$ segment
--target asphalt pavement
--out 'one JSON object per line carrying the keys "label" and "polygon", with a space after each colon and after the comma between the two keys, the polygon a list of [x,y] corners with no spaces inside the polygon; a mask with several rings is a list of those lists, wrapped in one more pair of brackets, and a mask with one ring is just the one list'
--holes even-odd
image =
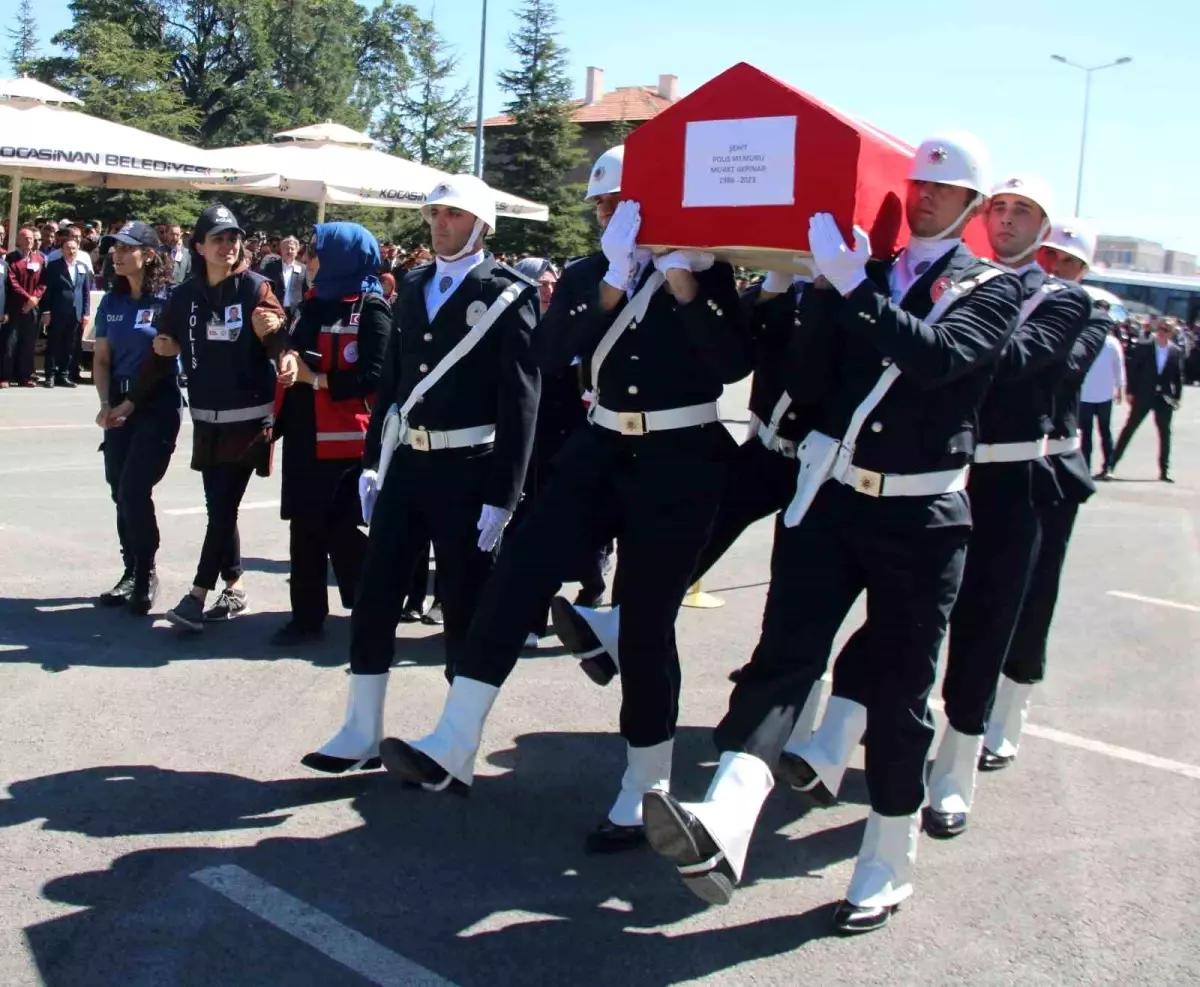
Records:
{"label": "asphalt pavement", "polygon": [[[1200,492],[1200,392],[1190,388],[1175,424],[1174,485],[1157,482],[1154,423],[1145,423],[1119,473],[1080,513],[1051,641],[1050,678],[1036,693],[1028,732],[1015,768],[982,778],[969,832],[949,843],[920,842],[916,892],[885,931],[853,940],[830,934],[830,908],[844,893],[867,813],[860,751],[835,808],[811,811],[788,790],[772,794],[753,842],[743,883],[728,907],[704,907],[649,850],[596,859],[581,852],[585,833],[605,815],[623,771],[624,745],[614,733],[620,690],[596,688],[551,639],[521,662],[490,716],[469,800],[405,789],[381,773],[337,779],[308,773],[298,762],[337,728],[345,705],[348,616],[335,604],[326,643],[287,652],[268,647],[267,636],[287,619],[287,527],[278,517],[278,478],[253,480],[245,499],[241,529],[252,614],[183,638],[160,617],[189,586],[205,524],[199,476],[188,469],[189,426],[156,497],[164,538],[159,567],[164,588],[153,620],[94,608],[93,598],[120,575],[112,507],[103,479],[93,391],[7,391],[0,398],[0,985],[98,985],[436,985],[440,987],[869,984],[1195,984],[1200,982]],[[677,626],[685,673],[673,788],[685,797],[701,796],[716,757],[709,733],[728,701],[727,671],[745,662],[755,642],[765,594],[771,525],[752,527],[704,583],[726,606],[682,612]],[[446,692],[436,628],[401,626],[386,718],[389,733],[418,737],[433,725]],[[732,429],[744,417],[744,385],[725,402]]]}

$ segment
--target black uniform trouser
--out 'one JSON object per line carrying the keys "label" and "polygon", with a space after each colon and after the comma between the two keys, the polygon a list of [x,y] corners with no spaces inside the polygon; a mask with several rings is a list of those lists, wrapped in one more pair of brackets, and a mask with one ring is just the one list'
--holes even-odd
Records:
{"label": "black uniform trouser", "polygon": [[947,718],[953,729],[968,736],[983,736],[1001,675],[1028,590],[1041,539],[1041,516],[1033,502],[1031,489],[1009,481],[1014,474],[1030,475],[1029,463],[974,465],[968,489],[971,500],[973,521],[961,589],[951,617],[946,671],[942,691]]}
{"label": "black uniform trouser", "polygon": [[1124,425],[1119,436],[1113,459],[1114,466],[1123,456],[1134,434],[1152,410],[1159,439],[1159,454],[1158,458],[1160,473],[1169,472],[1171,444],[1171,421],[1174,410],[1160,398],[1156,396],[1149,400],[1136,400]]}
{"label": "black uniform trouser", "polygon": [[125,571],[152,571],[160,538],[152,496],[153,489],[166,473],[174,450],[181,422],[181,410],[149,408],[134,412],[121,427],[106,429],[102,446],[105,474],[116,509],[117,530]]}
{"label": "black uniform trouser", "polygon": [[246,488],[253,473],[253,468],[239,465],[222,465],[207,468],[201,471],[207,509],[207,525],[197,570],[193,585],[206,590],[214,590],[218,576],[228,584],[237,581],[242,575],[238,513]]}
{"label": "black uniform trouser", "polygon": [[32,380],[35,372],[35,358],[36,344],[39,332],[39,321],[37,308],[27,313],[10,313],[9,322],[2,328],[8,331],[7,345],[0,344],[0,353],[4,353],[4,371],[0,373],[0,377],[16,383]]}
{"label": "black uniform trouser", "polygon": [[1040,508],[1041,528],[1041,542],[1026,597],[1002,673],[1017,683],[1030,684],[1041,682],[1045,677],[1047,640],[1057,601],[1062,573],[1068,546],[1080,504],[1064,501],[1054,505]]}
{"label": "black uniform trouser", "polygon": [[1113,461],[1113,441],[1111,429],[1112,399],[1104,402],[1081,402],[1080,407],[1079,423],[1083,455],[1090,470],[1092,459],[1093,437],[1093,420],[1099,429],[1102,455],[1103,455],[1102,467],[1106,469],[1111,468]]}
{"label": "black uniform trouser", "polygon": [[866,591],[868,622],[887,631],[887,648],[863,650],[869,681],[866,773],[872,808],[884,816],[905,816],[918,810],[924,799],[924,762],[935,733],[927,704],[934,684],[938,655],[961,579],[969,529],[965,525],[931,528],[900,514],[883,500],[864,496],[837,482],[828,482],[819,491],[807,515],[796,528],[787,528],[778,517],[771,563],[771,579],[759,642],[731,697],[729,709],[714,733],[718,750],[747,752],[774,766],[814,683],[823,675],[837,631],[859,595]]}
{"label": "black uniform trouser", "polygon": [[740,445],[727,473],[711,535],[700,555],[692,575],[692,582],[699,580],[718,562],[744,532],[754,523],[786,508],[794,494],[798,470],[798,462],[766,448],[758,438],[752,438]]}
{"label": "black uniform trouser", "polygon": [[443,607],[447,678],[455,675],[469,624],[494,561],[494,553],[479,551],[477,526],[484,501],[485,485],[492,467],[492,454],[463,450],[417,451],[402,445],[396,449],[373,513],[366,555],[353,609],[351,626],[350,665],[353,674],[380,674],[389,670],[394,656],[396,628],[418,559],[426,555],[432,539],[437,566],[437,583]]}
{"label": "black uniform trouser", "polygon": [[44,360],[44,370],[46,379],[51,379],[55,377],[66,378],[70,372],[81,323],[79,319],[65,320],[52,319],[48,329],[48,337]]}
{"label": "black uniform trouser", "polygon": [[347,609],[353,607],[367,546],[367,536],[358,526],[359,519],[354,504],[338,504],[325,513],[305,512],[292,517],[290,521],[290,598],[293,622],[305,628],[320,628],[329,612],[327,583],[328,569],[331,564],[342,603]]}
{"label": "black uniform trouser", "polygon": [[678,710],[680,674],[674,624],[701,550],[710,533],[733,444],[722,425],[703,426],[683,437],[667,431],[644,437],[597,436],[598,425],[573,434],[547,486],[504,548],[472,622],[459,673],[500,688],[513,669],[538,610],[569,564],[617,537],[621,616],[618,647],[622,689],[620,734],[631,746],[648,748],[674,736]]}
{"label": "black uniform trouser", "polygon": [[[423,551],[418,552],[407,597],[403,603],[403,609],[410,609],[422,613],[428,592],[430,551],[430,545],[427,543]],[[435,569],[434,601],[439,602],[437,582],[437,573]]]}

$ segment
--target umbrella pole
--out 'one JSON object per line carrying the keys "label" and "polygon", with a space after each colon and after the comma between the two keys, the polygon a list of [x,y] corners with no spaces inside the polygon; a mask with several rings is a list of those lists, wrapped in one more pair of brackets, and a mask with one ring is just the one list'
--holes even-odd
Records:
{"label": "umbrella pole", "polygon": [[326,202],[323,200],[318,203],[317,218],[317,224],[319,225],[325,223]]}
{"label": "umbrella pole", "polygon": [[8,243],[12,245],[6,249],[15,249],[15,235],[18,228],[20,195],[22,184],[22,176],[19,172],[12,174],[10,190],[10,205],[8,229]]}

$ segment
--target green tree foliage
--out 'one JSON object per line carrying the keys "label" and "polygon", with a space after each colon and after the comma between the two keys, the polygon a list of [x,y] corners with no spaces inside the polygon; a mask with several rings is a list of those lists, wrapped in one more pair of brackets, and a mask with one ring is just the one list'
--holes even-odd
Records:
{"label": "green tree foliage", "polygon": [[28,71],[37,55],[37,26],[33,11],[32,0],[20,0],[16,13],[15,23],[5,31],[11,43],[8,55],[14,71],[18,74]]}
{"label": "green tree foliage", "polygon": [[556,9],[552,0],[525,0],[517,29],[509,38],[509,48],[520,58],[517,69],[499,74],[500,87],[509,97],[504,109],[514,121],[496,141],[487,169],[487,180],[495,187],[549,205],[551,217],[548,223],[502,220],[492,240],[494,250],[520,254],[527,253],[560,258],[584,252],[589,248],[590,231],[581,202],[583,186],[563,184],[563,175],[584,162],[586,155],[579,147],[579,128],[571,118],[571,86],[567,72],[567,51],[558,42]]}
{"label": "green tree foliage", "polygon": [[471,140],[468,129],[472,120],[466,89],[449,90],[448,81],[457,69],[457,59],[449,54],[432,21],[421,21],[412,35],[410,52],[412,75],[406,86],[396,92],[373,132],[385,150],[451,173],[459,173],[467,169],[471,150]]}

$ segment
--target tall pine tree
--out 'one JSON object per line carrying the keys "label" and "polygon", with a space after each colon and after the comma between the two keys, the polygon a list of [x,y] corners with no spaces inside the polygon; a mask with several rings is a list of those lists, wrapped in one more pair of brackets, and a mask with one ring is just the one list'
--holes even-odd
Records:
{"label": "tall pine tree", "polygon": [[525,0],[517,29],[509,38],[509,47],[521,60],[518,69],[499,74],[500,87],[510,97],[504,108],[514,121],[497,140],[487,176],[490,185],[547,205],[551,211],[548,224],[509,220],[502,221],[492,240],[494,250],[560,258],[584,252],[589,246],[589,227],[583,215],[582,186],[564,184],[562,177],[585,160],[586,154],[579,146],[579,127],[572,121],[571,86],[567,73],[567,51],[558,42],[556,5],[551,0]]}
{"label": "tall pine tree", "polygon": [[20,0],[16,15],[16,23],[6,31],[11,44],[8,54],[15,73],[19,75],[28,71],[37,56],[37,26],[33,11],[32,0]]}

